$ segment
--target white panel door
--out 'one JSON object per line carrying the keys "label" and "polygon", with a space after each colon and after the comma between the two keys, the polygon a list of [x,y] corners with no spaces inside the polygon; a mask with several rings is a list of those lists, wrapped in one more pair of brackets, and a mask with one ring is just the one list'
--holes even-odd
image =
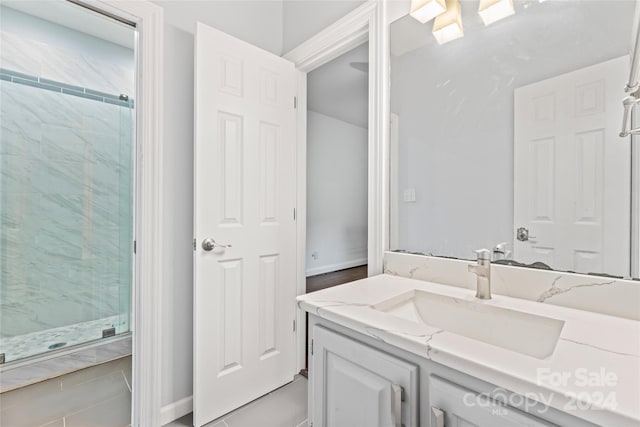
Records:
{"label": "white panel door", "polygon": [[[514,142],[514,260],[527,263],[542,261],[555,269],[582,272],[606,273],[626,276],[630,275],[630,140],[619,138],[621,86],[628,74],[629,58],[625,56],[516,89],[515,93]],[[521,227],[528,229],[530,237],[524,241],[517,239],[517,229]]]}
{"label": "white panel door", "polygon": [[[295,314],[296,241],[294,215],[295,199],[295,121],[294,100],[296,73],[292,63],[198,22],[196,35],[195,94],[195,123],[194,314],[194,425],[200,426],[292,380],[295,372],[295,334],[293,329]],[[218,246],[208,252],[202,247],[203,241],[209,238],[226,247]]]}

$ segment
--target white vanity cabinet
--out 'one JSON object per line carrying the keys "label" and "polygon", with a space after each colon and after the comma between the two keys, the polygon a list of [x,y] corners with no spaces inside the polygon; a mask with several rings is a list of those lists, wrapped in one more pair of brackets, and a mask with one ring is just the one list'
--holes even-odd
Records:
{"label": "white vanity cabinet", "polygon": [[310,383],[310,407],[314,409],[309,418],[310,425],[332,427],[370,427],[374,426],[387,427],[417,427],[418,366],[412,364],[363,344],[321,326],[315,326],[313,330],[313,350],[310,367],[313,377]]}
{"label": "white vanity cabinet", "polygon": [[430,422],[430,427],[525,427],[547,427],[558,426],[531,415],[495,401],[486,396],[434,375],[431,375],[429,380]]}
{"label": "white vanity cabinet", "polygon": [[532,408],[514,408],[490,399],[491,393],[500,389],[502,400],[510,402],[523,400],[509,398],[517,395],[419,356],[407,352],[382,341],[366,336],[342,326],[310,314],[309,319],[309,427],[549,427],[555,426],[570,427],[594,427],[595,425],[560,411],[539,404]]}

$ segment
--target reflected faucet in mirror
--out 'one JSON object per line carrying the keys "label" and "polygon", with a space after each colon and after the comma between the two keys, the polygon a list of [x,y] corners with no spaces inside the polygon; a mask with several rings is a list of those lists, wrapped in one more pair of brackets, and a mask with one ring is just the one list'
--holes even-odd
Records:
{"label": "reflected faucet in mirror", "polygon": [[507,248],[509,244],[508,242],[504,242],[497,244],[493,249],[493,253],[492,260],[495,261],[509,259],[512,253],[510,249],[509,251]]}

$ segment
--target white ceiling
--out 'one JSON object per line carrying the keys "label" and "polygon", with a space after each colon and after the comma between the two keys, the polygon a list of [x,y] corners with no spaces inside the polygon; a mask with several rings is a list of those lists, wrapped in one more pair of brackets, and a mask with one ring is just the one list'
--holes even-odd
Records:
{"label": "white ceiling", "polygon": [[134,48],[134,39],[131,27],[66,1],[36,0],[25,1],[21,0],[3,0],[1,5],[60,25],[130,49]]}
{"label": "white ceiling", "polygon": [[[328,63],[314,70],[308,74],[307,85],[307,108],[312,111],[326,115],[363,128],[368,128],[368,73],[364,69],[363,64],[368,64],[368,43],[365,43]],[[355,67],[350,64],[354,63]]]}

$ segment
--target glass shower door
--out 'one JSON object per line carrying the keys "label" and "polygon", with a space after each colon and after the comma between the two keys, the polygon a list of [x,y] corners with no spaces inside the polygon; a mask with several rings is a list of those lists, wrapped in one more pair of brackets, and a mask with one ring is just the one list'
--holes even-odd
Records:
{"label": "glass shower door", "polygon": [[43,83],[40,78],[0,68],[0,352],[7,362],[129,331],[133,273],[134,163],[133,102],[119,96],[54,81]]}

